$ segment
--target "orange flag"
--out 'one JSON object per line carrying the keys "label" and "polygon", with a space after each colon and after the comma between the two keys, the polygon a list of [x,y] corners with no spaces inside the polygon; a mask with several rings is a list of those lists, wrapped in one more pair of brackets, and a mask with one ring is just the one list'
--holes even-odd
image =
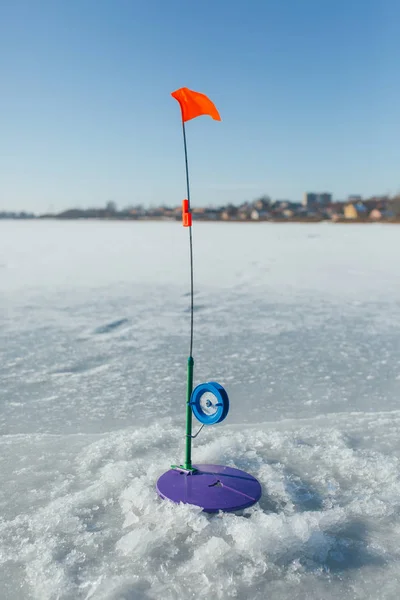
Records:
{"label": "orange flag", "polygon": [[193,91],[185,87],[183,87],[171,93],[171,94],[179,103],[181,107],[182,119],[184,122],[202,115],[209,115],[215,120],[221,121],[221,118],[216,107],[210,99],[205,95],[201,93]]}

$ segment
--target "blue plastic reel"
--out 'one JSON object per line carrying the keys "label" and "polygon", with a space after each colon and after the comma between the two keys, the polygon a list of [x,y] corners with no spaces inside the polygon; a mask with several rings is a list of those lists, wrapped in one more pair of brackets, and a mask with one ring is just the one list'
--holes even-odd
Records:
{"label": "blue plastic reel", "polygon": [[210,425],[218,423],[225,419],[229,411],[229,399],[226,391],[218,382],[209,382],[198,385],[192,392],[190,403],[193,413],[197,420],[205,425]]}

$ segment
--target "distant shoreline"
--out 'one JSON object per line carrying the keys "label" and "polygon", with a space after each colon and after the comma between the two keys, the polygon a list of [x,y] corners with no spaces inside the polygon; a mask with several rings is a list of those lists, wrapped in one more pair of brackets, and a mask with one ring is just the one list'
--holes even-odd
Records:
{"label": "distant shoreline", "polygon": [[[242,220],[238,219],[204,219],[198,218],[194,219],[194,223],[207,223],[211,224],[223,223],[230,224],[234,223],[239,224],[260,224],[264,223],[281,224],[297,223],[304,224],[309,224],[330,223],[334,225],[343,224],[347,225],[352,224],[362,225],[387,224],[400,224],[400,217],[395,218],[367,219],[369,218],[359,219],[343,218],[334,219],[314,218],[296,218],[266,219],[251,220],[251,219]],[[136,219],[128,218],[98,218],[94,217],[88,218],[63,218],[42,216],[44,217],[24,218],[1,218],[0,222],[13,221],[24,222],[41,221],[76,222],[122,222],[129,223],[152,222],[165,222],[181,224],[180,219],[174,219],[158,217],[145,217]]]}
{"label": "distant shoreline", "polygon": [[[400,223],[400,195],[392,198],[388,196],[377,196],[362,200],[360,196],[349,197],[348,202],[324,202],[316,202],[315,198],[311,201],[307,194],[306,201],[301,204],[287,200],[280,200],[272,201],[269,196],[264,196],[250,202],[246,201],[238,206],[232,204],[216,207],[191,207],[190,211],[193,221],[218,222],[227,222],[316,223],[321,222],[348,223],[372,223],[377,222]],[[51,210],[37,214],[33,212],[19,211],[0,211],[0,220],[7,219],[71,220],[138,221],[182,221],[182,206],[171,207],[163,205],[145,208],[141,205],[129,206],[119,211],[115,202],[109,201],[104,208],[71,208],[58,213]]]}

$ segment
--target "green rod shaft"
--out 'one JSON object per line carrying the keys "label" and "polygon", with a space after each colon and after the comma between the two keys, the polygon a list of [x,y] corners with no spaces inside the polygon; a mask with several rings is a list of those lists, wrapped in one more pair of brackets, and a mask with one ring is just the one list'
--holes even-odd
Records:
{"label": "green rod shaft", "polygon": [[188,358],[187,373],[187,390],[186,413],[186,435],[185,456],[184,469],[191,469],[192,467],[191,459],[192,427],[192,409],[190,403],[191,396],[193,388],[193,376],[194,360],[191,356]]}

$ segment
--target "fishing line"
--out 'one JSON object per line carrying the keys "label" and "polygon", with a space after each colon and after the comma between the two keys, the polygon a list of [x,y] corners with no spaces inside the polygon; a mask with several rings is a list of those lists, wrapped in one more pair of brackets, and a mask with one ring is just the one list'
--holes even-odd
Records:
{"label": "fishing line", "polygon": [[[191,284],[190,293],[190,348],[189,357],[193,356],[194,319],[194,276],[193,253],[193,247],[192,226],[188,226],[189,232],[190,263],[190,286]],[[185,125],[184,121],[182,119],[182,124],[184,145],[186,180],[187,192],[188,210],[190,213],[190,186],[189,177],[188,158]]]}

